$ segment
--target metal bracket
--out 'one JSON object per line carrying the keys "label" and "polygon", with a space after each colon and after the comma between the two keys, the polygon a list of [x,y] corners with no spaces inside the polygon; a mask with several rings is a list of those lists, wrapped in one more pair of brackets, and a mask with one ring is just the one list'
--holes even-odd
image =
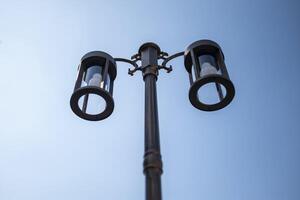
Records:
{"label": "metal bracket", "polygon": [[[162,70],[160,69],[166,70],[167,73],[170,73],[173,69],[172,65],[171,65],[168,67],[166,66],[168,62],[175,58],[179,57],[184,55],[184,52],[180,52],[169,56],[168,53],[164,52],[160,52],[158,59],[162,59],[163,60],[162,64],[157,66],[158,70]],[[141,60],[141,55],[138,53],[131,56],[131,60],[126,59],[122,58],[114,58],[115,61],[124,62],[131,64],[133,67],[131,70],[129,67],[128,71],[128,74],[132,76],[133,76],[135,72],[144,70],[143,69],[143,67],[139,66],[138,66],[137,62]]]}
{"label": "metal bracket", "polygon": [[169,57],[168,53],[161,51],[158,57],[158,59],[163,59],[163,60],[167,59],[168,55]]}
{"label": "metal bracket", "polygon": [[161,65],[162,70],[163,69],[166,69],[168,73],[171,71],[172,71],[172,67],[170,64],[170,67],[166,67],[166,64],[173,59],[178,58],[176,57],[183,56],[184,54],[184,52],[180,52],[175,54],[174,54],[166,58],[164,58],[164,60]]}
{"label": "metal bracket", "polygon": [[170,73],[173,69],[171,64],[169,67],[168,67],[161,65],[158,66],[158,70],[164,69],[165,70],[166,70],[167,73]]}
{"label": "metal bracket", "polygon": [[131,58],[135,60],[130,60],[122,58],[114,58],[115,61],[124,62],[131,64],[134,68],[132,69],[129,68],[128,70],[128,74],[132,76],[133,76],[135,72],[140,70],[141,72],[141,66],[140,68],[136,62],[140,60],[140,58],[139,54],[137,54],[131,57]]}
{"label": "metal bracket", "polygon": [[135,62],[139,61],[140,59],[141,61],[141,56],[138,52],[136,55],[135,53],[132,57],[131,55],[131,60]]}
{"label": "metal bracket", "polygon": [[134,69],[130,69],[129,67],[128,72],[128,74],[132,76],[133,76],[136,71],[142,71],[142,68],[140,67],[135,67]]}

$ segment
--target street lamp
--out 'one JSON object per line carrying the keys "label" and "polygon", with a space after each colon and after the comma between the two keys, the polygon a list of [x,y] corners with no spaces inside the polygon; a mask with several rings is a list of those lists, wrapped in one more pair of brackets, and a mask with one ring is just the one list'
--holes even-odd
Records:
{"label": "street lamp", "polygon": [[[193,43],[187,48],[184,54],[184,63],[187,71],[188,71],[190,79],[191,87],[189,91],[189,99],[193,106],[201,110],[208,111],[213,111],[221,109],[228,105],[232,100],[235,94],[235,90],[233,84],[230,80],[224,61],[224,56],[222,51],[219,45],[213,41],[207,40],[201,40]],[[210,83],[214,83],[216,87],[216,91],[220,100],[211,104],[203,103],[200,98],[201,94],[201,88]],[[226,90],[222,90],[223,87]]]}
{"label": "street lamp", "polygon": [[[99,51],[93,51],[95,52],[90,52],[84,55],[78,68],[78,74],[75,86],[74,91],[71,97],[71,107],[74,113],[80,117],[87,120],[96,121],[104,119],[111,115],[113,111],[114,107],[113,94],[113,86],[114,80],[116,76],[116,63],[114,59],[109,54]],[[92,114],[88,112],[92,95],[96,95],[100,98],[103,98],[104,100],[102,107],[105,108],[96,114]]]}
{"label": "street lamp", "polygon": [[[162,159],[161,160],[159,133],[158,117],[156,83],[159,70],[164,69],[168,73],[172,71],[172,66],[167,66],[168,61],[180,56],[184,56],[184,64],[189,76],[191,87],[189,93],[189,98],[193,106],[201,110],[208,111],[214,111],[225,107],[231,102],[234,96],[235,92],[233,84],[230,80],[224,61],[223,52],[217,43],[209,40],[201,40],[191,44],[184,52],[180,52],[170,56],[165,52],[161,51],[160,47],[154,43],[145,43],[139,48],[138,53],[132,56],[130,60],[123,58],[114,58],[106,53],[98,51],[91,52],[85,55],[81,60],[78,70],[78,74],[73,93],[71,97],[70,104],[72,109],[75,114],[84,119],[93,121],[97,121],[105,119],[113,112],[114,104],[112,95],[113,89],[113,83],[116,77],[117,72],[116,67],[116,62],[125,62],[130,64],[134,67],[128,70],[128,74],[132,75],[138,71],[142,72],[145,85],[145,149],[143,167],[144,165],[144,173],[146,177],[146,200],[162,200],[161,189]],[[211,104],[207,104],[201,101],[201,88],[210,83],[215,84],[219,98],[219,102]],[[96,95],[104,99],[104,104],[103,111],[93,114],[89,113],[87,109],[90,103],[90,95]],[[136,64],[141,60],[141,65]]]}

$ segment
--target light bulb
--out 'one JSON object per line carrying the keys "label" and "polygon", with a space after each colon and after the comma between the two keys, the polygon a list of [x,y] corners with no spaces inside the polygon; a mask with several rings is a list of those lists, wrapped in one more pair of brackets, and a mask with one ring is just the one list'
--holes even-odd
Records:
{"label": "light bulb", "polygon": [[96,72],[90,80],[89,79],[89,84],[87,85],[92,86],[98,86],[99,88],[102,77],[101,74],[97,73]]}
{"label": "light bulb", "polygon": [[87,83],[84,81],[81,82],[81,87],[83,87],[87,86]]}
{"label": "light bulb", "polygon": [[218,72],[216,68],[209,63],[207,62],[203,63],[201,66],[201,70],[200,75],[201,77],[211,74],[218,74]]}

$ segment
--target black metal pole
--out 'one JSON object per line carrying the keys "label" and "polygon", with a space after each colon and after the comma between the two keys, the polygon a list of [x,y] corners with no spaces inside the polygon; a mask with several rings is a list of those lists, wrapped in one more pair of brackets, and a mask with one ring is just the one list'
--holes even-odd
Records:
{"label": "black metal pole", "polygon": [[159,47],[155,44],[151,43],[147,43],[142,45],[139,52],[141,56],[143,70],[143,74],[145,85],[145,145],[144,164],[143,162],[144,169],[144,173],[146,177],[146,200],[162,200],[161,185],[162,163],[160,151],[159,126],[158,118],[157,99],[156,82],[158,73],[158,69],[157,62],[160,51]]}

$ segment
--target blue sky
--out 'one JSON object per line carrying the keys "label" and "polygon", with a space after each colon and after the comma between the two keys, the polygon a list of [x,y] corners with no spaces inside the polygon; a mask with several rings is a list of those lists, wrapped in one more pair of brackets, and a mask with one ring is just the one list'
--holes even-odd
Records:
{"label": "blue sky", "polygon": [[144,1],[57,1],[0,1],[0,61],[2,94],[0,104],[0,200],[81,200],[86,199],[139,200],[144,198],[144,178],[142,171],[144,116],[144,87],[141,75],[127,76],[127,64],[118,64],[118,73],[114,89],[115,110],[108,119],[98,122],[84,121],[72,113],[69,104],[80,59],[87,51],[98,50],[105,51],[115,57],[131,57],[142,43],[152,41],[171,54],[182,50],[194,41],[205,38],[214,40],[222,46],[228,70],[236,88],[236,97],[229,106],[217,112],[208,113],[195,109],[188,100],[189,81],[181,58],[173,61],[174,70],[170,75],[161,71],[158,82],[158,88],[161,147],[164,164],[162,182],[164,199],[181,200],[203,199],[208,200],[299,200],[300,168],[299,104],[300,96],[299,83],[300,31],[299,27],[300,5],[298,1],[257,0],[247,1],[236,0]]}

